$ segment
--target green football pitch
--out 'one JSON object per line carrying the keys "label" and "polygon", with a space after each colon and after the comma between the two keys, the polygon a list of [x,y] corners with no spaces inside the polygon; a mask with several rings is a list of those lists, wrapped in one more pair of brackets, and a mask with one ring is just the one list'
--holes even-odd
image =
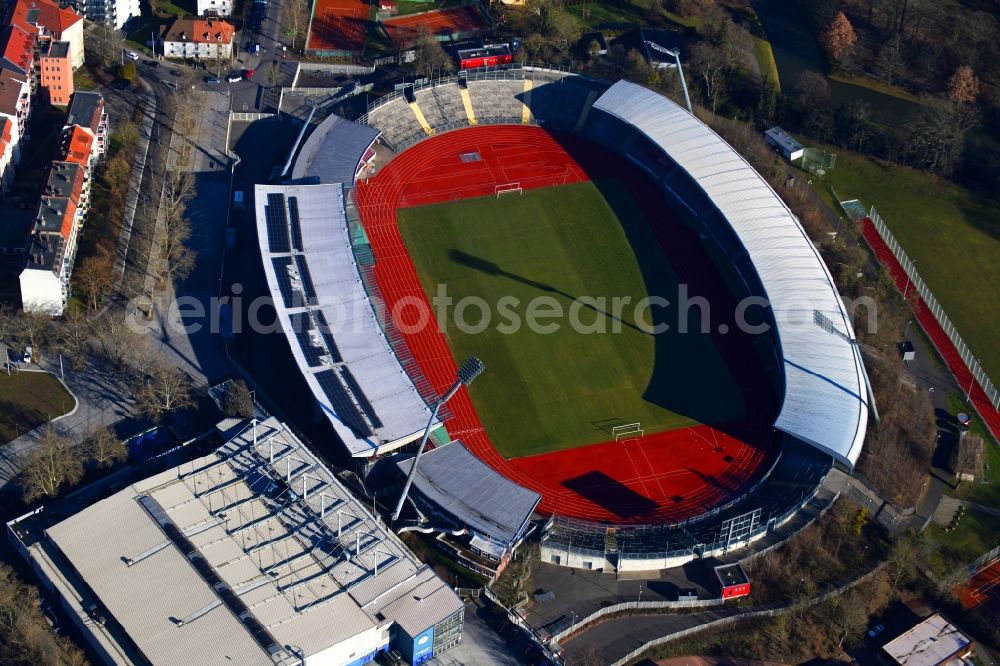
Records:
{"label": "green football pitch", "polygon": [[[578,184],[399,210],[400,230],[456,360],[477,354],[485,363],[488,371],[470,387],[471,398],[493,444],[504,457],[512,458],[607,441],[613,425],[639,422],[647,434],[704,423],[716,423],[745,416],[745,406],[738,387],[709,335],[679,332],[675,307],[635,308],[647,295],[677,301],[678,280],[643,216],[619,182],[605,181]],[[670,323],[668,331],[652,335],[650,325]],[[527,324],[532,315],[562,311],[562,316],[534,317],[535,327]],[[445,289],[450,305],[440,297]]]}

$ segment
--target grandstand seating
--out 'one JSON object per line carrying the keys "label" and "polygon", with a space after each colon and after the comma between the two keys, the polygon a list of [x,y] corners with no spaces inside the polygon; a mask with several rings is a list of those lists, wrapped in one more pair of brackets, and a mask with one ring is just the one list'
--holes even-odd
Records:
{"label": "grandstand seating", "polygon": [[368,123],[380,130],[385,140],[391,147],[404,146],[413,140],[413,137],[425,136],[424,131],[404,98],[400,96],[373,109],[368,116]]}
{"label": "grandstand seating", "polygon": [[[581,130],[589,114],[589,108],[607,85],[563,72],[509,70],[489,73],[490,78],[478,78],[473,74],[464,82],[477,123],[522,123],[526,120],[564,130]],[[462,98],[460,85],[456,80],[450,79],[413,90],[411,100],[409,92],[373,107],[364,121],[381,131],[385,141],[394,149],[400,150],[434,132],[454,129],[468,124],[468,118]],[[526,91],[525,78],[531,78],[533,85]],[[419,120],[421,116],[426,124],[426,130]],[[526,104],[531,114],[525,114]]]}
{"label": "grandstand seating", "polygon": [[520,122],[523,108],[523,104],[519,97],[523,92],[523,82],[519,80],[491,80],[485,81],[471,80],[468,85],[469,93],[477,118],[482,117],[505,118],[513,122]]}
{"label": "grandstand seating", "polygon": [[466,122],[466,115],[457,83],[449,83],[441,85],[422,88],[415,92],[416,101],[423,112],[425,118],[431,127],[437,128]]}

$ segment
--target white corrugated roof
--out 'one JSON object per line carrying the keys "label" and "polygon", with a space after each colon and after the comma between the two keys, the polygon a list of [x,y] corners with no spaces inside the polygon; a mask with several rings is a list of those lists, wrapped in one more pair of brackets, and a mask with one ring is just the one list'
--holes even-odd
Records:
{"label": "white corrugated roof", "polygon": [[[282,186],[256,185],[255,196],[257,226],[265,273],[280,323],[288,339],[292,353],[306,381],[330,422],[352,456],[371,456],[397,448],[419,436],[426,424],[430,412],[395,355],[376,318],[356,265],[344,207],[343,189],[340,184]],[[374,429],[374,436],[361,436],[349,427],[326,395],[316,377],[317,373],[330,370],[332,365],[310,366],[304,355],[289,317],[291,312],[304,313],[307,308],[285,308],[271,257],[292,257],[290,252],[270,252],[265,208],[268,193],[284,194],[286,202],[293,196],[298,205],[303,251],[296,253],[305,257],[316,294],[316,304],[310,308],[325,315],[344,365],[349,368],[382,424]]]}
{"label": "white corrugated roof", "polygon": [[347,650],[377,648],[389,622],[397,622],[412,636],[460,611],[463,602],[390,531],[381,524],[294,435],[273,418],[265,422],[246,426],[215,452],[136,483],[48,529],[48,535],[146,657],[154,663],[201,664],[217,663],[272,664],[289,655],[269,656],[198,570],[146,506],[150,502],[184,535],[203,560],[280,646],[290,645],[308,657],[337,646],[345,657]]}
{"label": "white corrugated roof", "polygon": [[696,181],[732,227],[754,264],[776,321],[785,378],[785,396],[774,426],[827,452],[852,468],[861,452],[867,424],[868,407],[864,371],[847,312],[825,264],[798,221],[773,189],[734,149],[705,124],[668,99],[648,89],[620,80],[598,99],[594,108],[616,117],[643,133]]}

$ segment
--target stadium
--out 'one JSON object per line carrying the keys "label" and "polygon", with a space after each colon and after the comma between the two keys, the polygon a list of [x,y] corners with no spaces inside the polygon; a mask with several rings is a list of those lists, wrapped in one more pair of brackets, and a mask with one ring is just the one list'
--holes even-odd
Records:
{"label": "stadium", "polygon": [[[352,457],[371,460],[410,450],[430,420],[437,446],[422,457],[410,497],[423,525],[462,535],[473,554],[501,565],[542,516],[542,560],[568,566],[618,571],[658,569],[741,546],[776,529],[809,504],[827,502],[820,484],[835,463],[852,470],[864,439],[872,397],[847,311],[822,260],[793,214],[753,168],[705,124],[666,97],[625,80],[613,84],[543,67],[515,66],[424,82],[379,99],[355,122],[331,114],[304,141],[287,184],[256,186],[255,209],[265,274],[293,356],[331,429]],[[529,307],[541,300],[577,321],[548,332],[503,326],[528,314],[523,309],[498,320],[503,298]],[[474,385],[461,389],[435,417],[432,407],[454,382],[459,362],[475,354],[488,369]],[[443,317],[438,299],[443,288],[457,310]],[[658,307],[615,308],[615,297],[630,303],[656,301]],[[408,473],[413,457],[397,462]]]}

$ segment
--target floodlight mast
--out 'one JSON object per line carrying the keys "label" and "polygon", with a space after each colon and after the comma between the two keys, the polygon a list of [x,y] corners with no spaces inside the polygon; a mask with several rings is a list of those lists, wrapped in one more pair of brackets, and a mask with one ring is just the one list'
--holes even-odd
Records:
{"label": "floodlight mast", "polygon": [[401,494],[391,519],[392,524],[397,520],[401,512],[417,470],[418,462],[427,442],[432,426],[438,415],[440,408],[457,393],[461,387],[470,385],[485,369],[483,362],[478,357],[472,356],[458,369],[456,381],[450,388],[435,404],[432,412],[425,428],[419,445]]}

